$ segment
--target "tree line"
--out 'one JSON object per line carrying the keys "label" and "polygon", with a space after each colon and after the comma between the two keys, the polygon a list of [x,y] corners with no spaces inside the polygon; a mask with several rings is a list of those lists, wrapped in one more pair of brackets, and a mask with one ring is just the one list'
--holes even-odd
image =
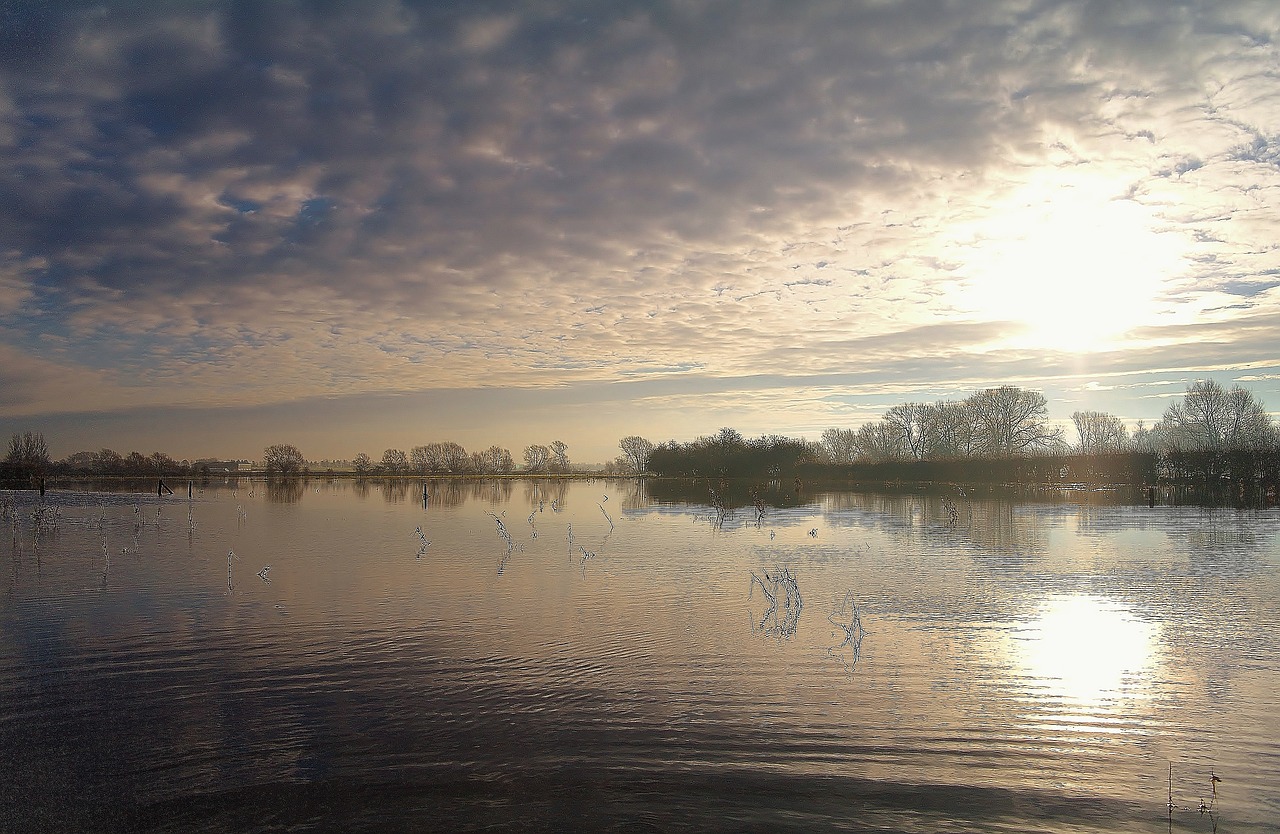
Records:
{"label": "tree line", "polygon": [[[1080,410],[1071,415],[1078,441],[1069,445],[1062,429],[1051,424],[1043,394],[1013,385],[984,389],[958,401],[912,402],[891,406],[881,418],[854,429],[828,428],[817,442],[774,435],[748,439],[730,427],[686,443],[670,441],[657,445],[635,434],[619,440],[620,455],[606,466],[606,474],[682,477],[778,477],[796,475],[889,481],[902,480],[1054,482],[1068,480],[1137,484],[1160,481],[1205,484],[1225,482],[1274,484],[1280,480],[1280,429],[1252,393],[1238,384],[1228,389],[1211,379],[1192,383],[1153,426],[1139,421],[1132,431],[1114,414]],[[356,475],[455,475],[562,474],[571,472],[567,443],[557,440],[524,448],[520,469],[510,451],[497,445],[471,453],[455,442],[431,442],[408,450],[386,449],[378,462],[362,451],[352,461]],[[0,468],[0,480],[14,486],[53,474],[80,475],[179,476],[207,474],[199,467],[161,453],[121,455],[109,449],[76,453],[54,464],[41,433],[14,434]],[[309,465],[296,445],[276,444],[264,449],[263,467],[268,475],[304,475]]]}
{"label": "tree line", "polygon": [[1160,481],[1213,484],[1221,481],[1276,484],[1280,470],[1280,430],[1253,393],[1238,385],[1228,389],[1213,380],[1195,381],[1153,426],[1140,421],[1132,432],[1113,414],[1082,410],[1071,414],[1078,438],[1073,446],[1050,420],[1043,394],[1011,385],[981,390],[960,401],[912,402],[891,406],[881,418],[855,429],[829,428],[817,443],[772,435],[748,440],[731,427],[686,443],[670,441],[655,446],[639,437],[620,441],[625,454],[614,463],[618,471],[680,477],[778,477],[784,475],[902,480],[1057,482],[1067,480],[1136,484]]}
{"label": "tree line", "polygon": [[[494,445],[482,451],[468,452],[460,443],[448,441],[430,443],[413,447],[406,453],[403,449],[387,448],[377,462],[366,452],[357,453],[352,461],[352,470],[359,476],[396,476],[505,475],[517,471],[515,460],[508,449]],[[532,444],[524,449],[522,472],[530,474],[563,474],[571,471],[567,444],[558,439],[548,445]],[[291,444],[275,444],[264,449],[263,468],[268,475],[296,475],[306,471],[307,463],[300,450]]]}
{"label": "tree line", "polygon": [[[28,431],[11,436],[7,454],[0,462],[0,483],[10,486],[31,486],[49,476],[197,477],[212,474],[208,462],[178,461],[162,451],[146,455],[136,451],[123,455],[111,449],[77,452],[59,461],[51,459],[47,442],[41,433]],[[518,468],[510,450],[494,445],[482,451],[468,453],[459,443],[439,442],[413,447],[408,453],[397,449],[387,449],[376,463],[367,453],[356,454],[351,467],[357,475],[497,475],[515,473]],[[563,474],[572,471],[566,442],[556,440],[546,445],[534,444],[524,448],[521,472],[532,474]],[[263,449],[262,469],[268,476],[290,476],[310,474],[312,467],[298,447],[291,444],[274,444]]]}
{"label": "tree line", "polygon": [[[509,475],[518,469],[509,449],[494,445],[482,451],[468,453],[463,446],[455,442],[437,442],[413,447],[407,454],[404,450],[390,448],[385,450],[380,460],[376,462],[365,452],[358,453],[352,461],[353,470],[360,475],[414,475],[429,476],[468,475]],[[548,445],[532,444],[523,450],[523,472],[531,474],[564,474],[572,471],[567,444],[557,439]]]}
{"label": "tree line", "polygon": [[178,461],[162,451],[146,455],[134,450],[125,456],[107,447],[95,452],[85,451],[77,452],[59,461],[52,460],[47,443],[42,433],[28,431],[12,435],[5,458],[0,463],[0,481],[12,485],[27,485],[47,476],[60,475],[112,475],[146,477],[170,477],[200,474],[200,467],[185,461]]}

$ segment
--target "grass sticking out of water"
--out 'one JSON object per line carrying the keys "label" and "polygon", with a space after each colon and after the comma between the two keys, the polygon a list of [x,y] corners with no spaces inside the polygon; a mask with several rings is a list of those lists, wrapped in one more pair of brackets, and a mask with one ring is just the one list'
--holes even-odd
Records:
{"label": "grass sticking out of water", "polygon": [[753,631],[767,636],[788,639],[795,635],[803,607],[803,600],[795,577],[791,574],[789,567],[783,566],[772,574],[764,571],[763,578],[752,571],[749,589],[749,600],[756,586],[760,587],[769,605],[757,623],[753,617]]}

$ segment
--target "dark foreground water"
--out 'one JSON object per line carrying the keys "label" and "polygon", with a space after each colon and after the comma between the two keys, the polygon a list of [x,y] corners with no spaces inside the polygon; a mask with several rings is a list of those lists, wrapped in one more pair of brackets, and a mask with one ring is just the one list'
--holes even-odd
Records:
{"label": "dark foreground water", "polygon": [[0,493],[7,557],[0,582],[0,831],[154,830],[158,831],[711,830],[1249,832],[1280,831],[1280,513],[831,493],[724,512],[707,503],[656,502],[632,482],[432,484],[424,506],[420,485],[314,481],[286,487],[243,481],[170,497],[86,492]]}

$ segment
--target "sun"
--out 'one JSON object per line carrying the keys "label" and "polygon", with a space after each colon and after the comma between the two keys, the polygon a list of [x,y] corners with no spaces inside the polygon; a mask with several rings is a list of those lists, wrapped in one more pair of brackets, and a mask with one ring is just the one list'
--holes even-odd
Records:
{"label": "sun", "polygon": [[1082,352],[1106,350],[1133,328],[1155,322],[1161,293],[1169,280],[1185,270],[1186,246],[1183,236],[1167,229],[1151,207],[1117,196],[1116,182],[1076,175],[1052,175],[1022,188],[979,221],[964,224],[951,242],[959,255],[961,280],[954,302],[969,314],[990,321],[1007,321],[1021,326],[1005,345]]}

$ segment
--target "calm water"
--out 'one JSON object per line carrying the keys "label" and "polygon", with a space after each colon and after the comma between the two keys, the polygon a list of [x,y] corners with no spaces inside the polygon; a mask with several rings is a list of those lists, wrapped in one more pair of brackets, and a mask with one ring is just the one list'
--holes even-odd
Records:
{"label": "calm water", "polygon": [[246,481],[169,497],[88,492],[2,493],[6,558],[0,590],[0,830],[657,830],[1046,831],[1277,831],[1280,798],[1280,512],[1052,503],[839,493],[770,497],[771,504],[721,513],[706,501],[657,500],[631,482],[431,484],[425,506],[419,485],[315,481],[284,488]]}

